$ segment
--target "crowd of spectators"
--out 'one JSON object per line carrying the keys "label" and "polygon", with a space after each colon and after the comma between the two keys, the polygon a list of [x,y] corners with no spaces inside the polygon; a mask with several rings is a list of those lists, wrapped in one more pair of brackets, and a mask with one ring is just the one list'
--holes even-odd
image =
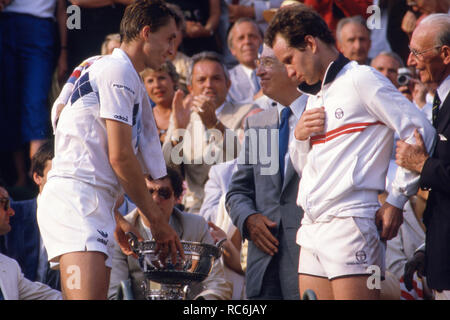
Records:
{"label": "crowd of spectators", "polygon": [[[140,76],[150,99],[165,161],[168,168],[168,178],[153,180],[147,176],[147,187],[158,206],[167,214],[182,239],[214,244],[225,238],[223,259],[214,264],[213,271],[199,288],[192,289],[189,299],[301,299],[297,279],[299,247],[295,242],[303,211],[296,203],[300,176],[295,171],[287,149],[308,97],[297,89],[300,83],[289,74],[264,40],[265,32],[272,18],[281,7],[309,6],[320,14],[333,34],[336,47],[343,56],[362,65],[371,66],[385,77],[437,128],[433,107],[440,81],[426,81],[420,59],[427,53],[409,45],[416,29],[427,16],[437,13],[450,14],[450,0],[382,0],[332,1],[218,0],[184,1],[166,0],[176,14],[177,36],[173,55],[158,69],[145,69]],[[125,7],[134,0],[0,0],[0,135],[1,139],[0,176],[0,259],[8,261],[9,268],[20,275],[19,290],[8,291],[0,285],[0,299],[60,299],[59,274],[48,263],[36,220],[36,209],[53,157],[53,129],[82,72],[96,60],[120,47],[119,26]],[[448,293],[448,282],[440,287],[435,276],[430,289],[424,270],[405,274],[405,266],[417,265],[417,252],[424,252],[429,262],[436,250],[418,248],[432,237],[431,245],[439,241],[433,233],[439,221],[427,219],[427,228],[423,222],[425,209],[437,196],[430,198],[428,190],[419,189],[404,205],[404,221],[396,237],[387,241],[385,281],[381,284],[381,299],[435,299],[435,288]],[[243,132],[255,129],[259,140],[265,128],[279,129],[281,135],[274,146],[270,136],[258,142],[276,148],[278,172],[274,175],[261,175],[263,156],[271,157],[275,150],[265,155],[258,154],[255,164],[238,164],[239,156],[251,157],[252,149]],[[140,286],[143,276],[135,258],[124,255],[116,244],[108,298],[115,298],[121,281],[131,278],[135,298],[143,298]],[[151,237],[149,226],[139,216],[127,195],[116,209],[138,228],[146,239]],[[379,201],[383,205],[391,190],[396,168],[402,165],[396,157],[396,145],[400,138],[395,136],[385,190],[380,190]],[[450,61],[449,30],[442,30],[445,41],[429,50],[446,48],[442,69],[448,80]],[[368,21],[374,17],[368,8],[374,4],[380,10],[378,28],[373,29]],[[80,28],[68,28],[71,12],[80,14]],[[449,185],[448,157],[442,170],[443,185]],[[440,146],[440,158],[448,156],[448,147]],[[448,110],[448,89],[447,95],[439,98]],[[448,243],[441,254],[450,256]],[[441,141],[450,137],[440,130]],[[429,270],[436,270],[435,265],[427,265]],[[443,192],[448,202],[449,190]]]}

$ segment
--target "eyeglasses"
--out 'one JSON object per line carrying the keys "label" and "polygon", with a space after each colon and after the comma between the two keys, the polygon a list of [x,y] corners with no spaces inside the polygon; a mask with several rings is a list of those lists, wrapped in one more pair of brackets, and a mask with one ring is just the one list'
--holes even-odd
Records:
{"label": "eyeglasses", "polygon": [[150,194],[152,194],[152,196],[155,191],[158,193],[158,196],[166,200],[170,198],[172,196],[173,192],[170,188],[166,187],[164,187],[157,189],[151,189],[153,188],[148,189]]}
{"label": "eyeglasses", "polygon": [[6,197],[2,197],[4,198],[0,198],[0,204],[3,204],[4,208],[5,211],[9,210],[10,206],[10,199]]}
{"label": "eyeglasses", "polygon": [[418,50],[412,49],[409,45],[408,47],[409,49],[412,54],[417,58],[419,58],[419,56],[424,54],[425,53],[438,48],[440,48],[443,46],[435,46],[431,48],[424,50],[420,52],[416,51]]}
{"label": "eyeglasses", "polygon": [[255,63],[257,68],[261,67],[260,66],[264,68],[271,68],[279,61],[272,58],[266,57],[261,57],[263,58],[259,58],[255,59]]}

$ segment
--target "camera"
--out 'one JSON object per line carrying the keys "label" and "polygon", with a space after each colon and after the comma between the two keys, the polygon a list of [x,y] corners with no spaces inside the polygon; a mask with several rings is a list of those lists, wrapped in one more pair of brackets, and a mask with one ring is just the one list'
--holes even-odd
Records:
{"label": "camera", "polygon": [[407,86],[412,78],[412,72],[407,68],[399,68],[398,71],[397,82],[399,86]]}

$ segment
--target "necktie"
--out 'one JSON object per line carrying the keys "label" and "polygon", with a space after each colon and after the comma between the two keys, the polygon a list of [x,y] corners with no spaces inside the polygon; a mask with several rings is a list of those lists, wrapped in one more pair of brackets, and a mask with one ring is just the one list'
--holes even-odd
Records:
{"label": "necktie", "polygon": [[282,182],[284,178],[285,156],[288,148],[289,138],[289,118],[292,112],[289,106],[282,109],[281,116],[281,121],[279,133],[279,165],[281,178]]}
{"label": "necktie", "polygon": [[432,119],[433,125],[436,129],[437,125],[437,118],[439,110],[439,107],[441,103],[440,99],[437,92],[436,92],[434,97],[432,109]]}
{"label": "necktie", "polygon": [[251,74],[251,78],[253,85],[254,90],[254,94],[255,94],[260,91],[260,87],[261,89],[258,77],[256,75],[256,70],[253,70]]}

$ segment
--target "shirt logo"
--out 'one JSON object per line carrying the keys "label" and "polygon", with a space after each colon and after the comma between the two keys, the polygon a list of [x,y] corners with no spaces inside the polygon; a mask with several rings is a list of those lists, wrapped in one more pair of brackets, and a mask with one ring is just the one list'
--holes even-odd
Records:
{"label": "shirt logo", "polygon": [[357,251],[355,255],[356,259],[357,262],[360,263],[365,263],[366,257],[367,259],[365,251],[361,250],[359,251]]}
{"label": "shirt logo", "polygon": [[101,230],[97,229],[98,232],[102,237],[107,238],[108,237],[108,233]]}
{"label": "shirt logo", "polygon": [[115,115],[114,116],[115,119],[122,120],[128,122],[128,118],[127,116]]}
{"label": "shirt logo", "polygon": [[341,108],[337,108],[335,111],[335,115],[336,119],[340,119],[344,116],[344,112]]}
{"label": "shirt logo", "polygon": [[135,94],[135,92],[131,89],[128,87],[124,85],[118,84],[113,84],[113,87],[120,89],[124,89],[132,93],[133,94]]}

